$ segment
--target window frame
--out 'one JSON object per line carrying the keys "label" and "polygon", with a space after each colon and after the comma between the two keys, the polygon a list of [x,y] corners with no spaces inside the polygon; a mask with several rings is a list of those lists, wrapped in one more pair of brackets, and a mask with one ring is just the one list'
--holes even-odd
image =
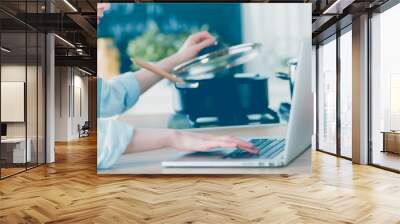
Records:
{"label": "window frame", "polygon": [[373,66],[372,68],[373,60],[373,36],[372,32],[373,32],[372,20],[376,14],[381,14],[390,9],[400,4],[400,0],[388,0],[383,4],[378,7],[368,11],[368,29],[367,33],[368,45],[368,67],[367,71],[368,93],[367,99],[368,103],[368,109],[367,113],[368,121],[367,127],[368,137],[368,146],[367,159],[368,165],[379,168],[385,170],[397,173],[400,173],[400,170],[377,164],[373,162],[373,138],[372,121],[373,117],[372,108],[373,103],[372,100],[372,94],[374,90],[372,86]]}
{"label": "window frame", "polygon": [[[316,80],[316,140],[316,151],[322,152],[331,155],[346,159],[351,161],[353,158],[342,155],[341,150],[341,121],[340,114],[341,110],[340,105],[341,101],[340,96],[341,72],[340,59],[340,40],[341,36],[347,33],[352,31],[352,23],[350,23],[345,26],[339,29],[331,35],[320,41],[316,45]],[[336,102],[336,152],[334,153],[325,150],[320,148],[319,137],[320,134],[319,125],[320,120],[319,115],[319,106],[320,100],[318,96],[319,94],[320,88],[319,57],[319,52],[318,50],[322,44],[326,44],[332,41],[336,41]]]}

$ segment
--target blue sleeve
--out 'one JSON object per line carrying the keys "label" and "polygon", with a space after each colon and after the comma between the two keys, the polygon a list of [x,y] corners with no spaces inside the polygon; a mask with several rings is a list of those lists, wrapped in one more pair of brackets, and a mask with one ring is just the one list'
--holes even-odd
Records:
{"label": "blue sleeve", "polygon": [[137,101],[139,97],[140,93],[140,87],[138,82],[133,72],[129,72],[120,75],[110,80],[104,80],[98,77],[97,86],[97,105],[98,117],[108,117],[120,114],[124,112],[133,106]]}
{"label": "blue sleeve", "polygon": [[125,151],[127,146],[129,145],[132,140],[134,132],[134,128],[125,122],[113,119],[99,118],[98,121],[98,127],[97,150],[97,170],[107,169],[113,166],[113,165],[120,157]]}

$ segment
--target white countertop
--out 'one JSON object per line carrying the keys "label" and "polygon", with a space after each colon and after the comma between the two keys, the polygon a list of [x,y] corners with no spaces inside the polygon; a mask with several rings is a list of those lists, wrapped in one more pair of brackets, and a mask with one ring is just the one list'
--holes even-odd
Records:
{"label": "white countertop", "polygon": [[[9,143],[13,144],[23,142],[25,142],[25,138],[10,138],[12,137],[9,138],[1,139],[1,143]],[[29,137],[27,140],[30,141]]]}

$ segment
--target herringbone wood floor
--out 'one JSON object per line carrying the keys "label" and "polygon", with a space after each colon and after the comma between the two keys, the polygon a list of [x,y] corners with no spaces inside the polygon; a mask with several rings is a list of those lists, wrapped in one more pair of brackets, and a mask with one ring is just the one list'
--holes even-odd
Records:
{"label": "herringbone wood floor", "polygon": [[178,223],[387,223],[400,223],[400,175],[375,168],[366,166],[352,165],[351,162],[318,152],[313,152],[313,173],[310,177],[306,175],[290,176],[195,176],[96,176],[96,139],[92,137],[67,144],[57,144],[56,163],[40,167],[7,179],[0,181],[0,223]]}

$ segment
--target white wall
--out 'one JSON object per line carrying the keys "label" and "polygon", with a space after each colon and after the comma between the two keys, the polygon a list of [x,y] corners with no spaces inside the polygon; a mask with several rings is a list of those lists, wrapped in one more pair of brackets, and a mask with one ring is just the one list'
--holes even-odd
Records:
{"label": "white wall", "polygon": [[242,11],[243,35],[244,42],[258,42],[263,44],[262,53],[255,59],[246,64],[248,70],[262,71],[268,74],[278,71],[286,66],[286,60],[298,56],[301,45],[305,40],[311,42],[311,4],[264,4],[242,4]]}
{"label": "white wall", "polygon": [[69,69],[66,67],[56,67],[55,70],[55,141],[68,141],[68,127],[69,109],[69,90],[68,90],[70,82]]}
{"label": "white wall", "polygon": [[[287,60],[291,58],[297,58],[302,44],[306,42],[311,45],[311,4],[287,4],[283,3],[265,4],[242,4],[243,42],[257,42],[262,44],[262,51],[256,58],[245,64],[246,72],[259,73],[272,76],[277,72],[287,72]],[[268,86],[269,90],[270,108],[277,109],[280,103],[284,101],[290,102],[290,93],[287,81],[280,80],[276,78],[270,78]]]}
{"label": "white wall", "polygon": [[67,141],[79,138],[78,137],[78,124],[83,125],[88,119],[88,78],[82,75],[85,75],[75,68],[69,67],[56,67],[55,100],[55,124],[56,128],[55,137],[55,141]]}
{"label": "white wall", "polygon": [[78,124],[83,125],[85,121],[88,121],[88,78],[81,75],[84,73],[78,73],[78,76],[76,73],[77,70],[75,70],[74,81],[74,92],[72,97],[74,100],[74,106],[72,109],[72,114],[71,127],[72,127],[70,135],[74,137],[72,138],[77,138],[79,134],[77,128]]}

